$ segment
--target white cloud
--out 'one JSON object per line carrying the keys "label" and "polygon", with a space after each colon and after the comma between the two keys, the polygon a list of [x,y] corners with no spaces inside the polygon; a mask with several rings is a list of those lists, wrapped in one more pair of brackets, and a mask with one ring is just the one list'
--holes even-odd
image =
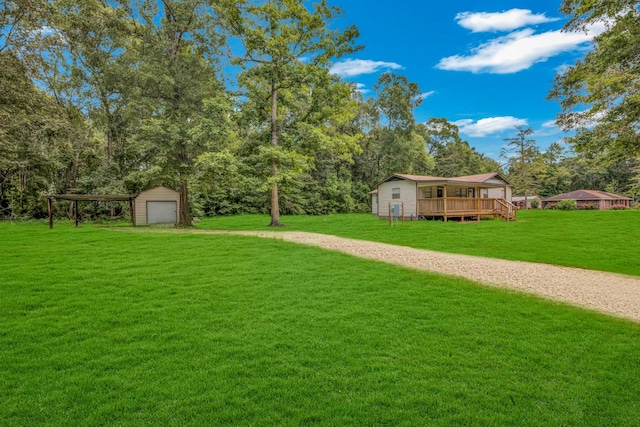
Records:
{"label": "white cloud", "polygon": [[421,94],[417,96],[417,98],[423,100],[435,94],[437,92],[433,91],[429,91]]}
{"label": "white cloud", "polygon": [[511,116],[504,116],[500,117],[492,117],[481,119],[475,122],[470,119],[464,119],[453,122],[459,129],[460,133],[462,133],[472,137],[482,137],[508,130],[513,130],[515,126],[526,126],[528,123],[526,119],[522,119]]}
{"label": "white cloud", "polygon": [[330,68],[330,73],[343,77],[352,77],[364,74],[371,74],[383,71],[400,69],[404,68],[397,63],[389,62],[353,59],[348,59],[346,60],[335,64]]}
{"label": "white cloud", "polygon": [[557,125],[555,119],[553,120],[549,120],[541,124],[539,129],[535,129],[535,137],[546,137],[558,135],[563,133],[561,129]]}
{"label": "white cloud", "polygon": [[573,116],[574,125],[572,129],[583,128],[592,128],[600,124],[606,117],[608,113],[608,110],[599,111],[592,113],[589,109],[582,111],[576,111]]}
{"label": "white cloud", "polygon": [[533,29],[526,29],[511,33],[505,36],[496,38],[473,49],[470,55],[456,55],[444,58],[440,61],[436,67],[443,70],[460,71],[469,71],[475,73],[507,74],[514,73],[530,68],[533,64],[545,61],[549,58],[564,52],[573,51],[579,46],[590,42],[595,34],[602,31],[603,27],[597,27],[587,34],[581,33],[567,33],[558,30],[535,34]]}
{"label": "white cloud", "polygon": [[507,11],[491,13],[487,12],[480,12],[476,13],[470,12],[463,12],[458,14],[455,18],[459,25],[475,32],[508,31],[532,25],[557,21],[560,18],[550,18],[543,14],[533,14],[531,10],[515,8]]}
{"label": "white cloud", "polygon": [[370,91],[369,89],[365,89],[366,85],[361,83],[356,83],[355,85],[356,91],[357,91],[363,94],[369,93]]}
{"label": "white cloud", "polygon": [[559,75],[561,75],[565,73],[571,66],[572,65],[567,64],[563,64],[555,68],[555,73]]}

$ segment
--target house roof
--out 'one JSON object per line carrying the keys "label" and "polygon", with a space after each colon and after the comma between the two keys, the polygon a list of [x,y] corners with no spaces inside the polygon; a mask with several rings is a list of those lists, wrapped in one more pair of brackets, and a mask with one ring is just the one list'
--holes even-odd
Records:
{"label": "house roof", "polygon": [[544,201],[577,200],[632,200],[628,197],[619,195],[602,191],[596,190],[577,190],[571,192],[559,194],[554,196],[542,199]]}
{"label": "house roof", "polygon": [[368,193],[369,194],[374,195],[372,194],[376,194],[378,193],[378,189],[377,188],[373,190]]}
{"label": "house roof", "polygon": [[505,182],[509,186],[513,185],[503,177],[503,176],[496,172],[492,172],[490,173],[453,177],[440,177],[403,174],[395,174],[378,183],[378,184],[399,179],[417,182],[444,183],[467,184],[476,184],[493,185],[498,186],[495,184],[486,184],[488,180],[495,178],[499,179]]}

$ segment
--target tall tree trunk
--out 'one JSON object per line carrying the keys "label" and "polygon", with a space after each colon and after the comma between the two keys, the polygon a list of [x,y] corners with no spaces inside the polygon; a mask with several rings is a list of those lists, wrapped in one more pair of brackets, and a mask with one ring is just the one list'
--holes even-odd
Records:
{"label": "tall tree trunk", "polygon": [[112,164],[113,154],[113,132],[109,124],[109,128],[107,130],[107,166],[110,168]]}
{"label": "tall tree trunk", "polygon": [[[278,165],[274,162],[271,166],[271,176],[273,180],[271,196],[271,221],[269,225],[271,227],[281,227],[283,226],[280,221],[279,200],[278,192],[277,173]],[[277,90],[274,84],[272,84],[271,91],[271,144],[273,148],[278,146],[277,115]]]}
{"label": "tall tree trunk", "polygon": [[178,227],[190,227],[192,224],[192,219],[190,213],[190,208],[188,198],[188,187],[186,179],[183,178],[180,184],[180,205],[178,217]]}

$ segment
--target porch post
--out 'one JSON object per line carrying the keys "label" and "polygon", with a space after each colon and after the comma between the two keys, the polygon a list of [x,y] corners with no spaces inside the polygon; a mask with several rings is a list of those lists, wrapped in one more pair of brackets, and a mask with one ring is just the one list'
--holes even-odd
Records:
{"label": "porch post", "polygon": [[418,184],[416,181],[416,219],[420,214],[420,206],[419,189]]}
{"label": "porch post", "polygon": [[444,222],[447,222],[447,183],[443,184],[443,193],[444,201],[443,199],[444,207]]}

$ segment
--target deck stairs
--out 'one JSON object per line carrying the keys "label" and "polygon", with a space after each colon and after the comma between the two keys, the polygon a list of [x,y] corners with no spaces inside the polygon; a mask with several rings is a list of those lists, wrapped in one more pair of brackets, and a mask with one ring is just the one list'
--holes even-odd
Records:
{"label": "deck stairs", "polygon": [[515,205],[508,201],[504,199],[496,199],[496,203],[494,212],[496,216],[506,221],[515,221],[517,218],[517,209]]}

